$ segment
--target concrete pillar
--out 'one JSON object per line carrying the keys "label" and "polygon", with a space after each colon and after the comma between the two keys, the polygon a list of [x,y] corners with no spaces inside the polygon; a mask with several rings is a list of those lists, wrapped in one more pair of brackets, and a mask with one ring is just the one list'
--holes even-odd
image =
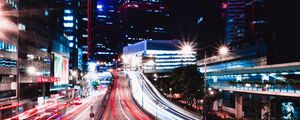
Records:
{"label": "concrete pillar", "polygon": [[243,96],[240,94],[236,93],[235,96],[235,117],[238,119],[242,118],[243,116],[244,118],[243,107],[243,103],[242,105],[243,101],[242,103]]}
{"label": "concrete pillar", "polygon": [[222,109],[222,104],[223,100],[221,99],[217,99],[219,100],[215,100],[213,103],[213,111],[217,111]]}
{"label": "concrete pillar", "polygon": [[214,111],[218,111],[218,100],[216,100],[213,102],[213,106],[212,110]]}
{"label": "concrete pillar", "polygon": [[261,116],[261,120],[270,120],[270,103],[267,97],[262,97],[262,101]]}
{"label": "concrete pillar", "polygon": [[223,99],[219,99],[218,102],[218,109],[221,110],[222,110],[223,103]]}

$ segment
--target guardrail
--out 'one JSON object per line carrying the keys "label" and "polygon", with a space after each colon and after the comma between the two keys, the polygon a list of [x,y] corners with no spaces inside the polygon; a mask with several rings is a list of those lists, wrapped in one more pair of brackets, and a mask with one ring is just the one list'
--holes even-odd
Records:
{"label": "guardrail", "polygon": [[275,87],[277,86],[272,87],[256,86],[250,86],[234,85],[211,85],[211,87],[220,89],[225,88],[233,89],[242,90],[259,91],[264,92],[262,91],[270,92],[279,93],[277,92],[286,93],[299,93],[300,95],[300,88],[296,88],[292,86],[287,86]]}

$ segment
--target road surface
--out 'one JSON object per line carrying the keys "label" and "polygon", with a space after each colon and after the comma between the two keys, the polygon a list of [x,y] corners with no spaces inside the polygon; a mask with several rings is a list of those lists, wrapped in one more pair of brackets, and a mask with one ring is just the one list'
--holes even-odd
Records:
{"label": "road surface", "polygon": [[151,117],[149,116],[140,109],[135,103],[131,96],[130,87],[128,86],[128,82],[125,77],[125,74],[119,73],[114,73],[115,79],[114,77],[114,82],[110,96],[109,101],[107,104],[105,111],[104,111],[102,119],[105,120],[151,120]]}
{"label": "road surface", "polygon": [[132,94],[134,99],[136,99],[137,103],[141,106],[148,112],[157,118],[164,120],[171,120],[169,119],[176,120],[201,120],[202,118],[203,117],[196,114],[183,109],[172,103],[166,99],[142,73],[133,71],[129,71],[125,73],[127,73],[130,79],[130,81],[132,88]]}
{"label": "road surface", "polygon": [[[96,114],[100,114],[99,111],[103,98],[104,93],[105,95],[106,89],[102,91],[101,92],[97,91],[96,91],[86,98],[82,100],[82,104],[76,106],[70,107],[67,110],[66,114],[61,117],[61,119],[66,120],[93,120],[95,118]],[[92,117],[91,119],[90,115],[92,112],[94,115],[93,119]]]}

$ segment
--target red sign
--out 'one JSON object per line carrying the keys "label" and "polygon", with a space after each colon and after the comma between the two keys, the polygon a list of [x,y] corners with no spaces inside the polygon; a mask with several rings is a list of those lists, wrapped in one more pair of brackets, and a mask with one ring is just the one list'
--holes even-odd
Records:
{"label": "red sign", "polygon": [[55,77],[36,77],[36,81],[39,82],[58,82],[59,80],[59,78]]}

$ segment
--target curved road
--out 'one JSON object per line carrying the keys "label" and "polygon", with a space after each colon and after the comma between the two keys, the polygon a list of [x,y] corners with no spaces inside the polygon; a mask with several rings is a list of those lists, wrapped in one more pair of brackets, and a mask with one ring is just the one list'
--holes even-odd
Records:
{"label": "curved road", "polygon": [[102,117],[103,120],[151,120],[151,117],[149,116],[145,113],[138,107],[137,106],[131,96],[130,87],[128,86],[128,82],[125,77],[125,74],[119,73],[113,73],[115,77],[114,78],[114,82],[110,96],[106,107]]}
{"label": "curved road", "polygon": [[130,80],[132,84],[132,89],[133,96],[142,107],[148,112],[158,118],[164,120],[170,119],[175,120],[201,120],[202,116],[196,114],[181,108],[168,100],[162,95],[145,76],[141,73],[140,72],[128,71],[127,73],[129,76]]}

